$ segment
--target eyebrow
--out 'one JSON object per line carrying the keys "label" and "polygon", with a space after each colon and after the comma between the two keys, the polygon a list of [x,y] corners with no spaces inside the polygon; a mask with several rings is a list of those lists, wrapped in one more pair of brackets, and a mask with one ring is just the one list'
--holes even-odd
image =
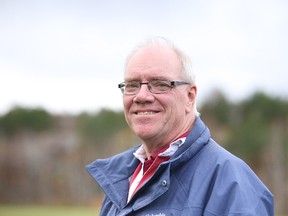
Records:
{"label": "eyebrow", "polygon": [[[165,77],[154,77],[152,78],[147,80],[147,81],[158,80],[171,80],[169,78]],[[136,79],[130,78],[131,79],[127,78],[129,79],[125,79],[125,82],[141,82],[141,80],[140,79]]]}

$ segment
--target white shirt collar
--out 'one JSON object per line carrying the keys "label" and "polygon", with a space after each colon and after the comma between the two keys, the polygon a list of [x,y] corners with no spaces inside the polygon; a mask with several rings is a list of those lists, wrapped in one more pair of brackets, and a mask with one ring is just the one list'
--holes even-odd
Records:
{"label": "white shirt collar", "polygon": [[[171,157],[178,149],[181,145],[183,145],[186,139],[186,137],[182,138],[181,138],[171,143],[170,144],[169,148],[163,152],[158,155],[160,156],[169,156]],[[146,155],[145,149],[143,144],[133,153],[136,158],[143,164],[147,156]]]}

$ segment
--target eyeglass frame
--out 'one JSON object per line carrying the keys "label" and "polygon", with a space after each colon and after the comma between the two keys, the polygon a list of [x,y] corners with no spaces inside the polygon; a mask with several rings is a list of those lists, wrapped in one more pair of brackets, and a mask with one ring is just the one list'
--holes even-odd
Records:
{"label": "eyeglass frame", "polygon": [[[122,93],[122,94],[127,95],[136,95],[140,90],[142,85],[146,84],[150,93],[155,94],[164,94],[169,92],[174,88],[177,86],[184,85],[191,85],[192,83],[184,81],[179,81],[161,80],[150,80],[152,81],[144,82],[140,82],[134,81],[130,83],[135,83],[139,85],[138,88],[138,90],[134,93],[129,93],[125,92],[125,86],[126,82],[120,82],[122,83],[118,84],[118,89],[119,87]],[[162,92],[153,92],[153,87],[151,86],[151,82],[155,81],[164,81],[170,84],[169,89],[169,90]]]}

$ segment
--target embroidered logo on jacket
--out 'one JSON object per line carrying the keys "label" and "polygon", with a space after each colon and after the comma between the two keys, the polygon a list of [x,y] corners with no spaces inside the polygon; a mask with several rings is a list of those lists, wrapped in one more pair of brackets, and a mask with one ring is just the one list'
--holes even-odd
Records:
{"label": "embroidered logo on jacket", "polygon": [[166,214],[164,213],[160,213],[156,214],[147,214],[144,216],[166,216]]}

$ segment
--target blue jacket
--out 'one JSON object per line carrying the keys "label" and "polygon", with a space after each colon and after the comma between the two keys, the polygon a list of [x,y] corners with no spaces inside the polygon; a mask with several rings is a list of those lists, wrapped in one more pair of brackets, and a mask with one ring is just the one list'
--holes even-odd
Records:
{"label": "blue jacket", "polygon": [[129,180],[137,166],[140,162],[134,157],[133,153],[138,147],[132,149],[107,159],[99,159],[87,166],[87,170],[102,188],[105,193],[100,215],[103,216],[122,216],[126,215],[145,216],[166,216],[170,215],[181,216],[203,216],[270,216],[274,215],[274,203],[273,196],[265,186],[249,167],[244,162],[227,151],[210,138],[210,134],[209,130],[198,116],[191,132],[187,137],[185,142],[168,161],[161,163],[153,177],[138,190],[131,200],[127,203]]}

